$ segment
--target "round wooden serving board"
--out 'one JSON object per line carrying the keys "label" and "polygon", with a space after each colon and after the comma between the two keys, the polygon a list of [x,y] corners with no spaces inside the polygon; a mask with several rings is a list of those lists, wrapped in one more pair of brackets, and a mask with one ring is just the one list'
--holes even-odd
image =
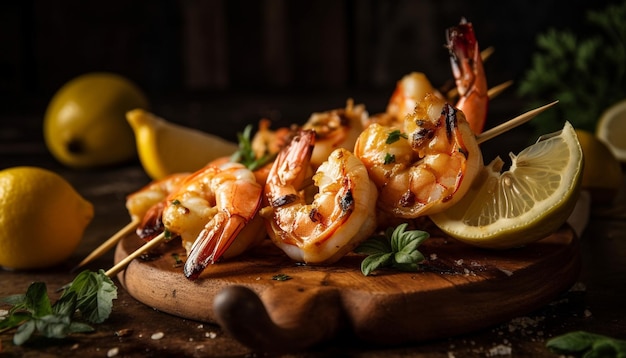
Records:
{"label": "round wooden serving board", "polygon": [[[135,260],[117,276],[124,288],[137,300],[160,311],[188,319],[217,323],[245,344],[264,350],[277,337],[297,341],[301,336],[308,338],[299,341],[300,346],[311,345],[330,338],[343,330],[349,330],[359,339],[378,344],[398,344],[453,336],[498,324],[540,308],[571,287],[578,278],[581,264],[578,241],[570,227],[565,225],[556,233],[540,241],[521,248],[503,251],[492,251],[471,247],[451,239],[431,237],[418,248],[427,258],[422,271],[411,273],[381,269],[366,277],[359,271],[363,256],[349,255],[331,267],[316,267],[294,263],[268,240],[242,257],[209,266],[196,282],[189,281],[183,276],[179,258],[184,260],[185,254],[178,241],[165,244],[145,258]],[[143,243],[132,234],[124,239],[117,246],[115,257],[116,264]],[[269,337],[249,337],[251,331],[263,333]],[[279,280],[281,275],[289,280]]]}

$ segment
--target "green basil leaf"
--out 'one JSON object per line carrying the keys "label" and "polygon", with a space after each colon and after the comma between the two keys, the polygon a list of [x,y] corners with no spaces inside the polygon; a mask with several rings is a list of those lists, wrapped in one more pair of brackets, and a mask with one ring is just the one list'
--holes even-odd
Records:
{"label": "green basil leaf", "polygon": [[63,338],[67,336],[69,332],[70,321],[70,317],[66,315],[61,315],[51,314],[40,318],[35,321],[37,330],[44,336],[50,338]]}
{"label": "green basil leaf", "polygon": [[26,296],[25,308],[32,313],[33,317],[42,317],[48,315],[52,313],[52,308],[47,292],[46,284],[41,282],[33,282],[28,288],[25,296]]}
{"label": "green basil leaf", "polygon": [[80,273],[64,293],[65,296],[75,292],[77,296],[77,308],[88,322],[95,323],[100,323],[107,319],[112,310],[113,300],[117,298],[117,288],[111,279],[107,277],[104,271],[94,272],[86,270]]}
{"label": "green basil leaf", "polygon": [[32,317],[30,313],[26,312],[15,312],[10,314],[6,317],[0,321],[0,332],[2,332],[14,328],[18,326],[24,322],[30,320]]}
{"label": "green basil leaf", "polygon": [[30,320],[19,326],[13,338],[13,343],[18,346],[22,344],[28,340],[35,331],[36,325],[34,321]]}
{"label": "green basil leaf", "polygon": [[79,322],[71,322],[69,328],[69,332],[72,333],[82,333],[93,332],[94,328],[91,326],[87,324]]}
{"label": "green basil leaf", "polygon": [[380,253],[378,254],[374,254],[367,257],[362,261],[361,266],[361,270],[363,275],[367,276],[373,271],[381,267],[386,266],[390,264],[391,253]]}
{"label": "green basil leaf", "polygon": [[374,254],[387,253],[391,252],[391,246],[387,238],[379,236],[375,236],[361,243],[354,251],[355,252],[361,254],[373,255]]}

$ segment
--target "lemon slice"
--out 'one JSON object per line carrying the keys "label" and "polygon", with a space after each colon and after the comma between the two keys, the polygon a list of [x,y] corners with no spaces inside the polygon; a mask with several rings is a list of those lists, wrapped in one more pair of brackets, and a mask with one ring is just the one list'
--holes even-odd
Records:
{"label": "lemon slice", "polygon": [[521,151],[517,156],[510,154],[512,162],[508,170],[502,171],[504,161],[498,157],[486,166],[476,179],[470,191],[456,204],[444,212],[430,216],[434,223],[447,234],[463,242],[484,248],[505,249],[524,245],[542,239],[558,229],[567,219],[572,212],[579,196],[583,165],[583,157],[582,150],[573,127],[567,122],[561,131],[541,137],[537,142]]}
{"label": "lemon slice", "polygon": [[622,100],[608,108],[601,116],[598,122],[596,134],[611,150],[617,159],[622,162],[626,162],[626,100]]}
{"label": "lemon slice", "polygon": [[195,172],[216,159],[231,155],[238,149],[238,145],[215,135],[169,122],[142,109],[136,109],[126,113],[127,119],[133,129],[139,158],[144,169],[151,178],[156,180],[161,179],[171,174],[185,172]]}

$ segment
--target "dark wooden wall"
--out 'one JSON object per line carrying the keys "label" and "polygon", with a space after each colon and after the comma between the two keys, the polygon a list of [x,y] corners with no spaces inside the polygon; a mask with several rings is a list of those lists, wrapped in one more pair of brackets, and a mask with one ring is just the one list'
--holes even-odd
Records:
{"label": "dark wooden wall", "polygon": [[[487,65],[490,83],[494,84],[519,77],[528,65],[536,34],[550,27],[580,26],[588,2],[559,0],[501,1],[424,0],[420,1],[334,0],[305,1],[293,0],[189,0],[131,1],[123,0],[89,1],[76,0],[60,1],[27,0],[1,3],[0,11],[0,95],[5,101],[26,96],[48,96],[70,78],[88,71],[112,71],[128,76],[149,92],[158,94],[225,90],[280,91],[358,88],[365,89],[389,88],[404,74],[414,70],[425,72],[435,84],[441,84],[451,77],[447,53],[443,47],[445,28],[456,24],[462,16],[473,22],[481,47],[495,46],[496,52]],[[596,9],[603,3],[594,3]]]}

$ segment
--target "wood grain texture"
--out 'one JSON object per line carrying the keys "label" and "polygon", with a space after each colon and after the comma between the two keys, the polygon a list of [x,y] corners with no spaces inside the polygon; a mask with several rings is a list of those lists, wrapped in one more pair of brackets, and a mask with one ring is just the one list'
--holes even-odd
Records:
{"label": "wood grain texture", "polygon": [[[184,251],[176,241],[163,245],[146,259],[136,260],[117,276],[124,288],[137,300],[160,311],[185,318],[215,323],[219,321],[213,309],[215,296],[227,287],[242,286],[251,289],[262,302],[270,318],[278,327],[293,331],[294,336],[307,332],[318,332],[310,345],[332,337],[342,330],[348,330],[358,338],[374,343],[390,345],[448,337],[488,327],[528,313],[548,303],[570,287],[578,278],[581,266],[578,241],[570,227],[565,226],[551,236],[525,247],[506,251],[490,251],[471,247],[450,239],[432,237],[419,247],[427,258],[422,271],[413,273],[380,270],[365,278],[360,271],[361,256],[348,255],[331,267],[315,267],[294,263],[268,241],[243,256],[208,267],[196,282],[185,280],[180,265],[176,265],[175,254],[184,259]],[[132,235],[123,239],[116,249],[115,261],[119,262],[142,243],[137,237]],[[255,325],[255,316],[241,322],[229,322],[228,326]],[[272,278],[280,273],[289,276],[290,280],[280,281]],[[231,303],[245,307],[246,301]]]}

